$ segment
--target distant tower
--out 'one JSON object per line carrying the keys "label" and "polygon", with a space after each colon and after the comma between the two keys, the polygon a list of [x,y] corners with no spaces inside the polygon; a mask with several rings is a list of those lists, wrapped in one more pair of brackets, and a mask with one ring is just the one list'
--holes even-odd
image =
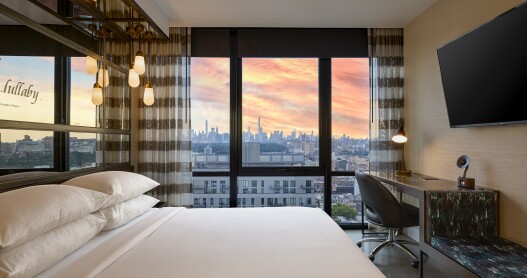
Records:
{"label": "distant tower", "polygon": [[206,120],[205,123],[205,135],[207,139],[208,137],[208,120]]}
{"label": "distant tower", "polygon": [[260,116],[258,118],[258,134],[257,136],[259,141],[262,141],[262,132],[263,134],[262,130]]}

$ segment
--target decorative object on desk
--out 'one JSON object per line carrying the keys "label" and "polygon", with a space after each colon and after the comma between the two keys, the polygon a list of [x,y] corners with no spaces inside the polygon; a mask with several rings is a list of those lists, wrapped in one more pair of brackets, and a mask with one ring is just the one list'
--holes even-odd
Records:
{"label": "decorative object on desk", "polygon": [[405,134],[404,127],[405,126],[400,126],[400,127],[396,133],[392,138],[392,139],[395,143],[402,144],[402,158],[401,165],[400,169],[396,170],[394,174],[401,176],[411,176],[411,170],[407,170],[406,168],[404,156],[404,147],[405,141],[406,143],[408,139]]}
{"label": "decorative object on desk", "polygon": [[461,155],[457,160],[457,167],[461,169],[464,169],[463,177],[457,177],[458,187],[470,188],[474,188],[475,186],[475,179],[473,178],[466,178],[466,174],[469,168],[470,158],[466,155]]}

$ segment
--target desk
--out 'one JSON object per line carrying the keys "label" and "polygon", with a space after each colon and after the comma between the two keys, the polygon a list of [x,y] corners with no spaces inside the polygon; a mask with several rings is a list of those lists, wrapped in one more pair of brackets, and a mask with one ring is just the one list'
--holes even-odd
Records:
{"label": "desk", "polygon": [[396,176],[391,173],[379,173],[371,172],[372,176],[381,182],[393,186],[400,192],[419,199],[419,245],[421,252],[421,262],[424,254],[442,258],[440,253],[430,245],[430,237],[437,236],[499,236],[499,196],[497,191],[491,189],[480,187],[473,189],[458,188],[456,182],[413,173],[409,176]]}

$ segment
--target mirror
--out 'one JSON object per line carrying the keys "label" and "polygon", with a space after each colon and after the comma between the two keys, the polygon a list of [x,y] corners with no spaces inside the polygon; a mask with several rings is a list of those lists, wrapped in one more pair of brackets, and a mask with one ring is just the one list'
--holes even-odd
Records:
{"label": "mirror", "polygon": [[[93,37],[78,26],[74,26],[50,12],[57,11],[57,1],[0,0],[0,30],[3,36],[3,42],[0,46],[0,184],[57,172],[96,167],[129,162],[130,112],[130,88],[127,84],[127,68],[130,63],[130,41],[110,37],[104,44],[108,60],[102,57],[93,50],[101,49],[103,44],[99,37]],[[91,101],[92,89],[96,80],[96,75],[86,73],[85,66],[88,53],[108,66],[108,75],[109,85],[103,89],[103,104],[96,106]],[[24,11],[23,15],[17,14],[16,10]]]}

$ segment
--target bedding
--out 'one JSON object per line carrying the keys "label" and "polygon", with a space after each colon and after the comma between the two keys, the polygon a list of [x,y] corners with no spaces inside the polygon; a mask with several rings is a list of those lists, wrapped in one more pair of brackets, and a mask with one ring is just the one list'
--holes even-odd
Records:
{"label": "bedding", "polygon": [[100,232],[106,222],[102,219],[94,215],[88,215],[79,219],[56,228],[32,239],[15,247],[6,249],[0,251],[0,277],[31,277],[52,265],[84,244]]}
{"label": "bedding", "polygon": [[37,277],[195,277],[366,277],[385,277],[355,244],[326,213],[318,209],[294,207],[279,208],[190,209],[178,208],[152,209],[120,228],[101,233],[85,245],[41,274]]}
{"label": "bedding", "polygon": [[159,183],[145,176],[131,172],[115,171],[108,171],[104,172],[99,172],[74,178],[63,183],[65,185],[67,185],[84,188],[108,194],[111,195],[103,208],[109,207],[130,199],[134,198],[154,188],[159,185]]}
{"label": "bedding", "polygon": [[61,225],[65,224],[85,216],[100,209],[107,200],[108,195],[106,194],[86,189],[61,185],[41,185],[0,193],[0,248],[4,248],[10,246],[15,246],[33,238]]}
{"label": "bedding", "polygon": [[159,202],[159,200],[150,196],[145,195],[141,195],[134,198],[104,209],[100,210],[99,214],[102,218],[106,220],[106,224],[102,230],[105,231],[117,228],[127,223],[133,219],[147,211]]}

